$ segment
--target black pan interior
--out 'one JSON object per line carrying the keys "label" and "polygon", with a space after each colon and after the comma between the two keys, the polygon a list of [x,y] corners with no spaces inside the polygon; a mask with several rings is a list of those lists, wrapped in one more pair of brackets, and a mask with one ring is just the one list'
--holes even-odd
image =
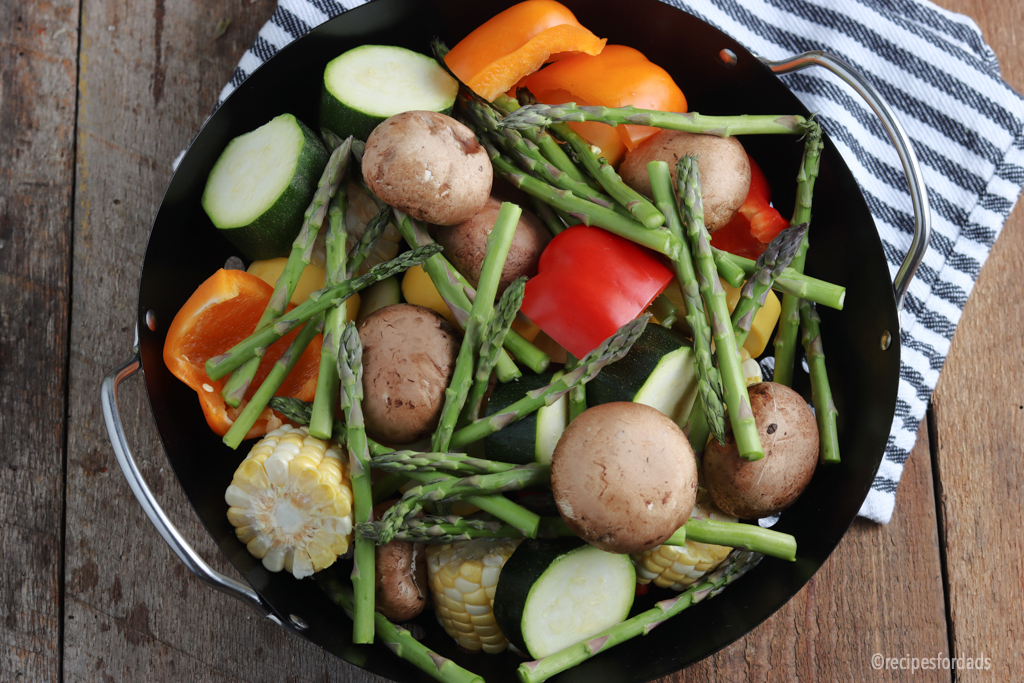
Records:
{"label": "black pan interior", "polygon": [[[141,351],[149,399],[170,464],[203,523],[240,573],[284,619],[295,613],[310,625],[303,636],[334,654],[385,677],[401,681],[427,681],[428,677],[380,647],[351,646],[349,619],[326,599],[315,583],[266,572],[235,537],[225,515],[224,491],[243,452],[231,452],[206,426],[193,392],[167,372],[161,357],[166,327],[193,290],[236,252],[214,229],[199,205],[206,176],[228,140],[288,111],[315,128],[323,65],[345,50],[364,43],[397,44],[429,53],[428,40],[437,34],[451,45],[512,1],[482,3],[474,0],[377,0],[323,25],[291,45],[253,75],[220,108],[199,133],[171,181],[153,226],[141,276],[138,311]],[[650,634],[615,648],[560,676],[561,681],[640,682],[663,676],[711,654],[750,631],[796,594],[828,557],[856,515],[877,470],[893,418],[899,367],[898,320],[888,270],[874,225],[854,177],[828,141],[816,190],[807,272],[848,287],[845,311],[821,310],[829,373],[838,410],[842,465],[819,470],[810,488],[775,527],[797,537],[800,555],[794,564],[770,559],[714,600],[704,601]],[[600,36],[637,48],[672,74],[688,98],[690,110],[711,113],[809,113],[775,76],[732,39],[695,18],[654,0],[634,0],[626,10],[619,0],[567,0],[581,22]],[[770,179],[776,204],[786,216],[791,210],[801,144],[792,136],[743,139]],[[427,631],[426,644],[491,681],[514,681],[518,659],[512,654],[493,656],[460,654],[429,613],[418,618]],[[717,58],[723,48],[738,55],[738,64],[728,67]],[[654,591],[637,601],[637,610],[665,594]],[[886,330],[892,334],[893,344],[883,351],[878,343]],[[148,311],[155,313],[158,328],[152,332],[144,322]],[[797,387],[809,396],[806,377],[799,376]]]}

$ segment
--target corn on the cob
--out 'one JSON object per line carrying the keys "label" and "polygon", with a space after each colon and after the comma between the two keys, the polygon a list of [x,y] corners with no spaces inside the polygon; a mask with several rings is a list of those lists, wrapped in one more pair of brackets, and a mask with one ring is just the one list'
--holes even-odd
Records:
{"label": "corn on the cob", "polygon": [[746,383],[748,387],[763,381],[763,377],[760,366],[756,359],[751,358],[750,354],[745,347],[740,350],[741,367]]}
{"label": "corn on the cob", "polygon": [[[667,587],[679,591],[696,582],[715,569],[728,555],[733,549],[728,547],[701,543],[687,540],[684,546],[661,545],[637,555],[632,556],[637,573],[637,581],[641,584],[653,583],[660,587]],[[698,518],[736,522],[737,518],[726,515],[715,508],[702,488],[691,516]]]}
{"label": "corn on the cob", "polygon": [[283,569],[302,579],[330,565],[349,548],[352,538],[352,491],[348,473],[339,448],[332,442],[310,437],[307,428],[284,425],[269,433],[255,445],[236,471],[224,497],[229,506],[227,515],[238,537],[268,570],[277,572]]}
{"label": "corn on the cob", "polygon": [[522,539],[474,539],[442,545],[428,545],[426,552],[428,564],[428,578],[438,620],[448,634],[467,650],[497,653],[505,650],[509,643],[496,625],[493,610],[493,601],[500,571]]}

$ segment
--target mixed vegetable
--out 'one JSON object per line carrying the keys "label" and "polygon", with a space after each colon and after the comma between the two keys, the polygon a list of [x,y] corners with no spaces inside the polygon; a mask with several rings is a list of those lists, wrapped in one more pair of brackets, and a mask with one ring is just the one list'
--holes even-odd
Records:
{"label": "mixed vegetable", "polygon": [[[532,659],[518,667],[521,681],[538,682],[651,628],[738,578],[765,556],[795,560],[796,538],[746,523],[786,509],[808,485],[817,463],[839,460],[835,419],[815,304],[842,309],[844,289],[802,275],[821,137],[816,121],[791,115],[710,117],[686,112],[686,98],[667,73],[631,47],[607,45],[554,0],[526,0],[490,20],[449,51],[437,42],[433,57],[390,46],[362,46],[338,56],[325,67],[318,134],[287,113],[230,142],[209,175],[202,203],[211,220],[251,263],[248,270],[218,271],[185,303],[169,330],[163,356],[171,371],[196,391],[208,423],[233,448],[258,437],[226,488],[227,515],[238,537],[268,570],[315,580],[354,619],[354,643],[381,642],[440,681],[472,681],[480,678],[425,648],[401,626],[431,604],[443,628],[465,650],[495,652],[511,647]],[[788,134],[804,143],[794,216],[786,221],[771,204],[768,181],[735,135]],[[810,370],[814,410],[789,386],[800,328]],[[631,617],[634,594],[649,585],[678,593]],[[763,382],[758,362],[777,323],[775,382]],[[347,580],[331,568],[351,556]]]}

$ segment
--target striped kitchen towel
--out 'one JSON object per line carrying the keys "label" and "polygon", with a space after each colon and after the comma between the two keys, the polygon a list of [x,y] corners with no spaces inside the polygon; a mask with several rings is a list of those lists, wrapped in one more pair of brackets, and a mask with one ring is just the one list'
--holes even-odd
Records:
{"label": "striped kitchen towel", "polygon": [[[811,50],[826,50],[847,61],[865,75],[894,110],[912,140],[923,169],[933,215],[933,230],[929,249],[905,300],[901,373],[896,412],[881,466],[860,514],[878,522],[890,521],[898,483],[967,299],[982,266],[1024,184],[1024,100],[1001,80],[998,61],[972,20],[919,0],[665,0],[719,28],[762,58],[780,59]],[[895,274],[910,244],[914,221],[910,197],[897,154],[870,109],[835,77],[822,69],[783,76],[788,85],[819,118],[860,184],[881,236],[891,273]],[[221,102],[252,72],[285,45],[325,21],[366,0],[279,0],[279,5],[221,93]]]}

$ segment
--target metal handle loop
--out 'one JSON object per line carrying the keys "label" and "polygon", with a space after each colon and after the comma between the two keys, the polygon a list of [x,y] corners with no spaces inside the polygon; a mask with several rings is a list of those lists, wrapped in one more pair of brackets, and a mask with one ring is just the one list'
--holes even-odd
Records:
{"label": "metal handle loop", "polygon": [[103,415],[109,438],[120,466],[132,491],[148,517],[161,536],[187,568],[208,585],[248,604],[262,615],[279,624],[283,624],[258,594],[249,586],[216,571],[205,562],[181,535],[159,505],[143,478],[130,451],[120,416],[117,397],[118,386],[142,367],[137,341],[132,357],[105,377],[101,386],[101,399]]}
{"label": "metal handle loop", "polygon": [[896,149],[909,185],[915,219],[914,235],[908,252],[893,282],[897,310],[902,311],[906,294],[912,279],[928,247],[931,229],[931,215],[923,175],[909,138],[890,107],[879,95],[874,86],[850,64],[832,54],[822,51],[811,51],[778,61],[760,60],[777,75],[800,70],[812,66],[821,66],[839,77],[862,97],[879,119]]}

